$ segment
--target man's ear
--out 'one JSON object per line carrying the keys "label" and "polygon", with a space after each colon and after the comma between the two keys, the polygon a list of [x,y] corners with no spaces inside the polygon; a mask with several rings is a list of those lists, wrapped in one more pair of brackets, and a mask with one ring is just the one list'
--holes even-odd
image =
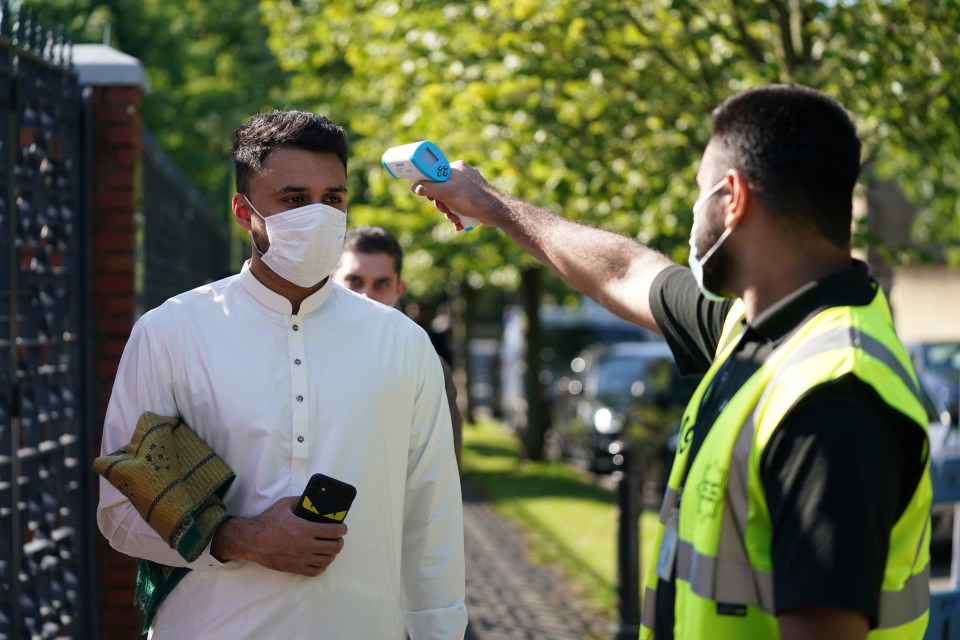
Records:
{"label": "man's ear", "polygon": [[246,198],[241,194],[235,193],[232,200],[232,210],[236,221],[243,229],[249,232],[251,229],[250,214],[250,206]]}
{"label": "man's ear", "polygon": [[398,300],[405,293],[407,284],[403,280],[399,280],[397,287],[397,296]]}
{"label": "man's ear", "polygon": [[725,176],[728,188],[728,199],[724,211],[724,226],[728,228],[740,223],[747,214],[750,197],[750,186],[745,176],[735,169],[729,169]]}

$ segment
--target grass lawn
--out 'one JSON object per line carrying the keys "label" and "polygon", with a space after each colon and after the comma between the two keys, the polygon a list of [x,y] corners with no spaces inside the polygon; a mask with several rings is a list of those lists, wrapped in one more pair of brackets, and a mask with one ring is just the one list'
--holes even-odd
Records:
{"label": "grass lawn", "polygon": [[[519,443],[516,435],[492,421],[465,426],[463,436],[464,481],[479,491],[499,514],[517,522],[528,536],[529,548],[535,562],[560,566],[586,602],[600,609],[613,620],[617,620],[617,531],[619,511],[614,492],[594,484],[589,474],[559,462],[520,462],[517,455]],[[641,562],[648,558],[656,523],[656,513],[645,513],[641,518]]]}

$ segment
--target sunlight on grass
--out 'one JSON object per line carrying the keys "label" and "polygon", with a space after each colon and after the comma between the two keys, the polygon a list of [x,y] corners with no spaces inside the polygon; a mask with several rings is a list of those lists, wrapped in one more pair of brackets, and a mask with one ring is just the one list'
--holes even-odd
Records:
{"label": "sunlight on grass", "polygon": [[[464,428],[463,464],[465,481],[480,492],[498,513],[519,523],[527,536],[532,561],[560,566],[585,601],[601,609],[614,621],[617,616],[617,541],[618,511],[615,493],[594,483],[590,475],[559,462],[519,462],[518,457],[519,442],[516,435],[494,422],[486,422]],[[641,519],[641,558],[648,556],[656,521],[655,514],[645,513]]]}

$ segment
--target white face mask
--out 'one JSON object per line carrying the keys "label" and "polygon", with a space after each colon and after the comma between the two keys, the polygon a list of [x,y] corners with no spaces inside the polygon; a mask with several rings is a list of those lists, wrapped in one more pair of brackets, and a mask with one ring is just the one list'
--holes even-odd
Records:
{"label": "white face mask", "polygon": [[735,225],[727,228],[713,245],[707,251],[701,259],[697,254],[696,239],[700,212],[708,200],[726,185],[725,177],[713,187],[693,205],[693,222],[689,242],[690,246],[689,265],[701,291],[708,300],[715,301],[721,301],[726,297],[715,292],[708,290],[704,284],[704,272],[703,268],[708,259],[713,256],[732,231]]}
{"label": "white face mask", "polygon": [[251,229],[251,239],[263,262],[280,277],[300,287],[311,287],[327,277],[339,262],[342,251],[346,227],[346,213],[328,205],[319,203],[308,205],[266,217],[259,213],[249,200],[244,196],[254,213],[264,221],[270,245],[265,253],[258,248]]}

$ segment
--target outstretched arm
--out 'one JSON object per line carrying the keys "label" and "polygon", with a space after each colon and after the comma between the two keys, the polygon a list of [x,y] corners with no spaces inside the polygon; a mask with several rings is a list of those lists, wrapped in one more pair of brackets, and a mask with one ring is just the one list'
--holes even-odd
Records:
{"label": "outstretched arm", "polygon": [[654,330],[658,330],[650,309],[649,300],[650,287],[657,274],[674,263],[666,256],[625,236],[569,220],[497,191],[474,169],[462,161],[453,162],[450,180],[443,182],[418,181],[412,188],[414,193],[432,199],[438,209],[460,228],[457,213],[477,219],[486,225],[499,227],[522,249],[544,264],[574,289],[589,296],[620,317]]}

